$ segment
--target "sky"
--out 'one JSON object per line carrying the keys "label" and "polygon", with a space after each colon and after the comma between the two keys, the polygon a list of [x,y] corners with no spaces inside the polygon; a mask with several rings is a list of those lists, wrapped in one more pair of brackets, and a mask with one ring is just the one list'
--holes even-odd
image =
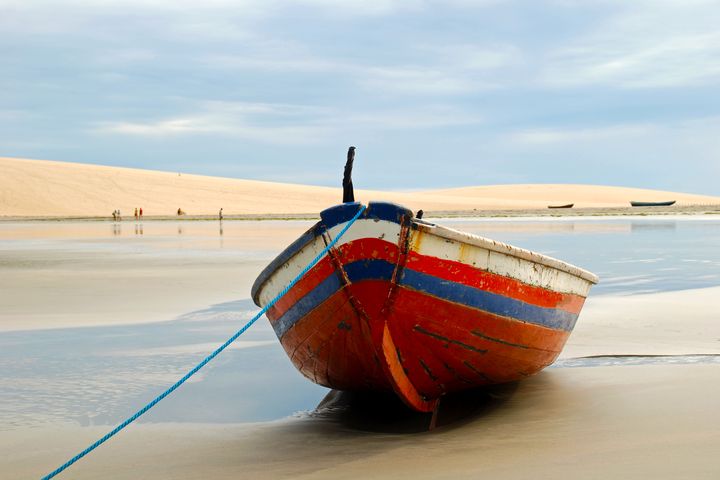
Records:
{"label": "sky", "polygon": [[442,0],[171,0],[0,0],[0,156],[34,158],[319,185],[339,185],[348,145],[357,146],[354,174],[355,188],[410,190],[476,185],[528,183],[577,183],[628,186],[720,195],[720,2],[700,0]]}

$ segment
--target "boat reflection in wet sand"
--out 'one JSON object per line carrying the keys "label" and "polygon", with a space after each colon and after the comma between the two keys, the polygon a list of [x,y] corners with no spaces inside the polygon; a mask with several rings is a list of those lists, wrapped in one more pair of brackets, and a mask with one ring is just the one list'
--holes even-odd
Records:
{"label": "boat reflection in wet sand", "polygon": [[[325,257],[266,313],[281,343],[296,368],[311,381],[334,389],[352,391],[393,391],[412,409],[423,412],[436,411],[439,399],[446,394],[479,386],[514,381],[536,373],[556,360],[576,322],[591,286],[599,280],[593,273],[546,256],[414,218],[410,210],[392,203],[372,202]],[[256,305],[265,306],[327,245],[361,208],[360,203],[347,203],[324,210],[319,221],[277,257],[258,277],[251,291]]]}

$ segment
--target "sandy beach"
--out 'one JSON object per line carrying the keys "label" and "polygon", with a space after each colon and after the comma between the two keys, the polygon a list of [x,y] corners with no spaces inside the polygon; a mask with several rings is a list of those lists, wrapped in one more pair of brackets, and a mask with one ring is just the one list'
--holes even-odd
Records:
{"label": "sandy beach", "polygon": [[[338,188],[191,175],[180,172],[165,172],[42,160],[0,158],[0,217],[77,217],[81,218],[94,217],[110,218],[112,212],[118,208],[126,219],[131,219],[135,208],[142,207],[145,217],[175,216],[179,207],[190,216],[216,216],[222,207],[225,215],[302,215],[314,217],[322,210],[339,202],[341,198],[340,177],[342,172],[338,169]],[[677,207],[697,206],[714,209],[720,208],[720,197],[632,188],[591,185],[500,185],[424,191],[376,191],[363,189],[356,185],[356,199],[360,201],[385,200],[402,204],[414,210],[422,209],[427,212],[449,212],[547,210],[548,205],[575,204],[575,209],[628,208],[630,200],[649,201],[675,200]],[[413,185],[399,185],[397,190],[411,190]]]}
{"label": "sandy beach", "polygon": [[[720,466],[715,454],[720,438],[717,405],[720,399],[719,365],[668,365],[553,369],[518,384],[516,390],[497,393],[495,398],[486,398],[464,422],[428,433],[366,432],[347,426],[348,419],[337,413],[320,418],[294,419],[262,425],[140,425],[75,467],[68,478],[158,478],[191,479],[200,476],[219,479],[242,478],[367,478],[476,478],[489,475],[509,479],[570,477],[582,479],[603,478],[716,479]],[[27,431],[10,441],[7,437],[0,439],[0,444],[10,459],[3,470],[20,478],[31,478],[52,468],[67,450],[76,451],[104,433],[104,429],[68,427],[45,431]]]}
{"label": "sandy beach", "polygon": [[[719,198],[623,188],[575,185],[483,186],[424,192],[358,192],[359,200],[386,199],[428,211],[442,224],[554,255],[597,272],[602,280],[590,296],[573,335],[556,364],[533,379],[448,399],[440,412],[440,427],[428,433],[426,416],[410,414],[393,398],[357,398],[312,385],[292,368],[265,320],[196,378],[135,425],[73,467],[66,478],[360,478],[372,473],[373,478],[475,478],[489,475],[511,478],[571,476],[575,478],[718,478],[720,463],[712,456],[720,444],[720,317],[720,262],[717,247]],[[257,310],[247,297],[255,276],[277,253],[313,224],[318,211],[336,202],[339,189],[43,161],[0,159],[0,177],[5,194],[0,198],[0,278],[2,349],[0,367],[10,373],[0,381],[0,478],[30,478],[42,476],[100,436],[202,358]],[[662,209],[630,209],[628,199],[676,199],[679,205]],[[88,221],[118,207],[125,212],[125,222]],[[546,205],[573,201],[579,209],[550,211]],[[128,216],[136,204],[144,207],[146,218],[138,222]],[[222,222],[205,220],[214,216],[220,204],[229,218]],[[180,205],[189,213],[179,220],[174,214]]]}
{"label": "sandy beach", "polygon": [[[0,331],[139,323],[169,320],[183,313],[217,303],[247,297],[254,278],[265,265],[268,258],[283,248],[312,224],[308,221],[292,221],[236,222],[225,226],[212,222],[146,222],[141,225],[126,225],[83,222],[53,224],[43,223],[2,223],[0,234],[5,246],[2,251],[5,275],[0,276],[0,286],[3,308]],[[51,252],[44,251],[43,246],[50,241],[58,246]]]}
{"label": "sandy beach", "polygon": [[[566,258],[600,273],[602,280],[590,297],[559,362],[531,379],[447,400],[440,414],[440,427],[427,433],[427,416],[410,414],[394,399],[334,395],[323,403],[328,391],[305,380],[292,368],[265,321],[139,422],[69,469],[66,478],[361,478],[372,472],[373,478],[473,478],[490,475],[511,478],[571,476],[577,478],[718,478],[720,463],[713,455],[720,444],[720,354],[718,220],[699,215],[673,218],[523,219],[446,219],[448,225]],[[257,221],[191,222],[145,221],[139,229],[129,223],[118,230],[109,222],[5,222],[0,225],[0,259],[3,263],[0,365],[7,373],[0,381],[0,478],[39,478],[89,444],[187,370],[256,311],[247,294],[255,275],[281,248],[307,228],[311,221]]]}

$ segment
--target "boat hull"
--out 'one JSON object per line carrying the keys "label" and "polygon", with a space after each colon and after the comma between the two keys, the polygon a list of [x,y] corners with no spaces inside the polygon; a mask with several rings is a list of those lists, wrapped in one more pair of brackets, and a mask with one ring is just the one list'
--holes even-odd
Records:
{"label": "boat hull", "polygon": [[[348,231],[335,247],[266,313],[291,361],[301,373],[316,383],[341,390],[393,390],[413,409],[430,412],[442,395],[478,386],[513,381],[536,373],[556,359],[571,332],[595,277],[590,273],[537,254],[413,219],[410,211],[396,205],[372,202],[363,216]],[[252,290],[257,305],[266,305],[313,256],[317,254],[359,208],[358,204],[346,204],[322,212],[323,220],[283,253],[261,275]]]}
{"label": "boat hull", "polygon": [[673,200],[673,201],[652,202],[636,201],[631,201],[631,206],[635,207],[639,207],[662,206],[669,206],[673,205],[677,202]]}

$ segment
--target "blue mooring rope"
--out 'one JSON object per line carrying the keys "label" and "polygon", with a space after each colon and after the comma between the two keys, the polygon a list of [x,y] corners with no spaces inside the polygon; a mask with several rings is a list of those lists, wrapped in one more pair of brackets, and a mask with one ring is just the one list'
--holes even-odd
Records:
{"label": "blue mooring rope", "polygon": [[263,315],[282,297],[329,251],[366,209],[365,205],[361,205],[359,210],[332,241],[273,299],[254,317],[224,343],[193,368],[178,381],[108,433],[52,472],[45,476],[40,480],[47,480],[53,478],[109,439],[145,413],[175,390],[214,358],[239,337]]}

